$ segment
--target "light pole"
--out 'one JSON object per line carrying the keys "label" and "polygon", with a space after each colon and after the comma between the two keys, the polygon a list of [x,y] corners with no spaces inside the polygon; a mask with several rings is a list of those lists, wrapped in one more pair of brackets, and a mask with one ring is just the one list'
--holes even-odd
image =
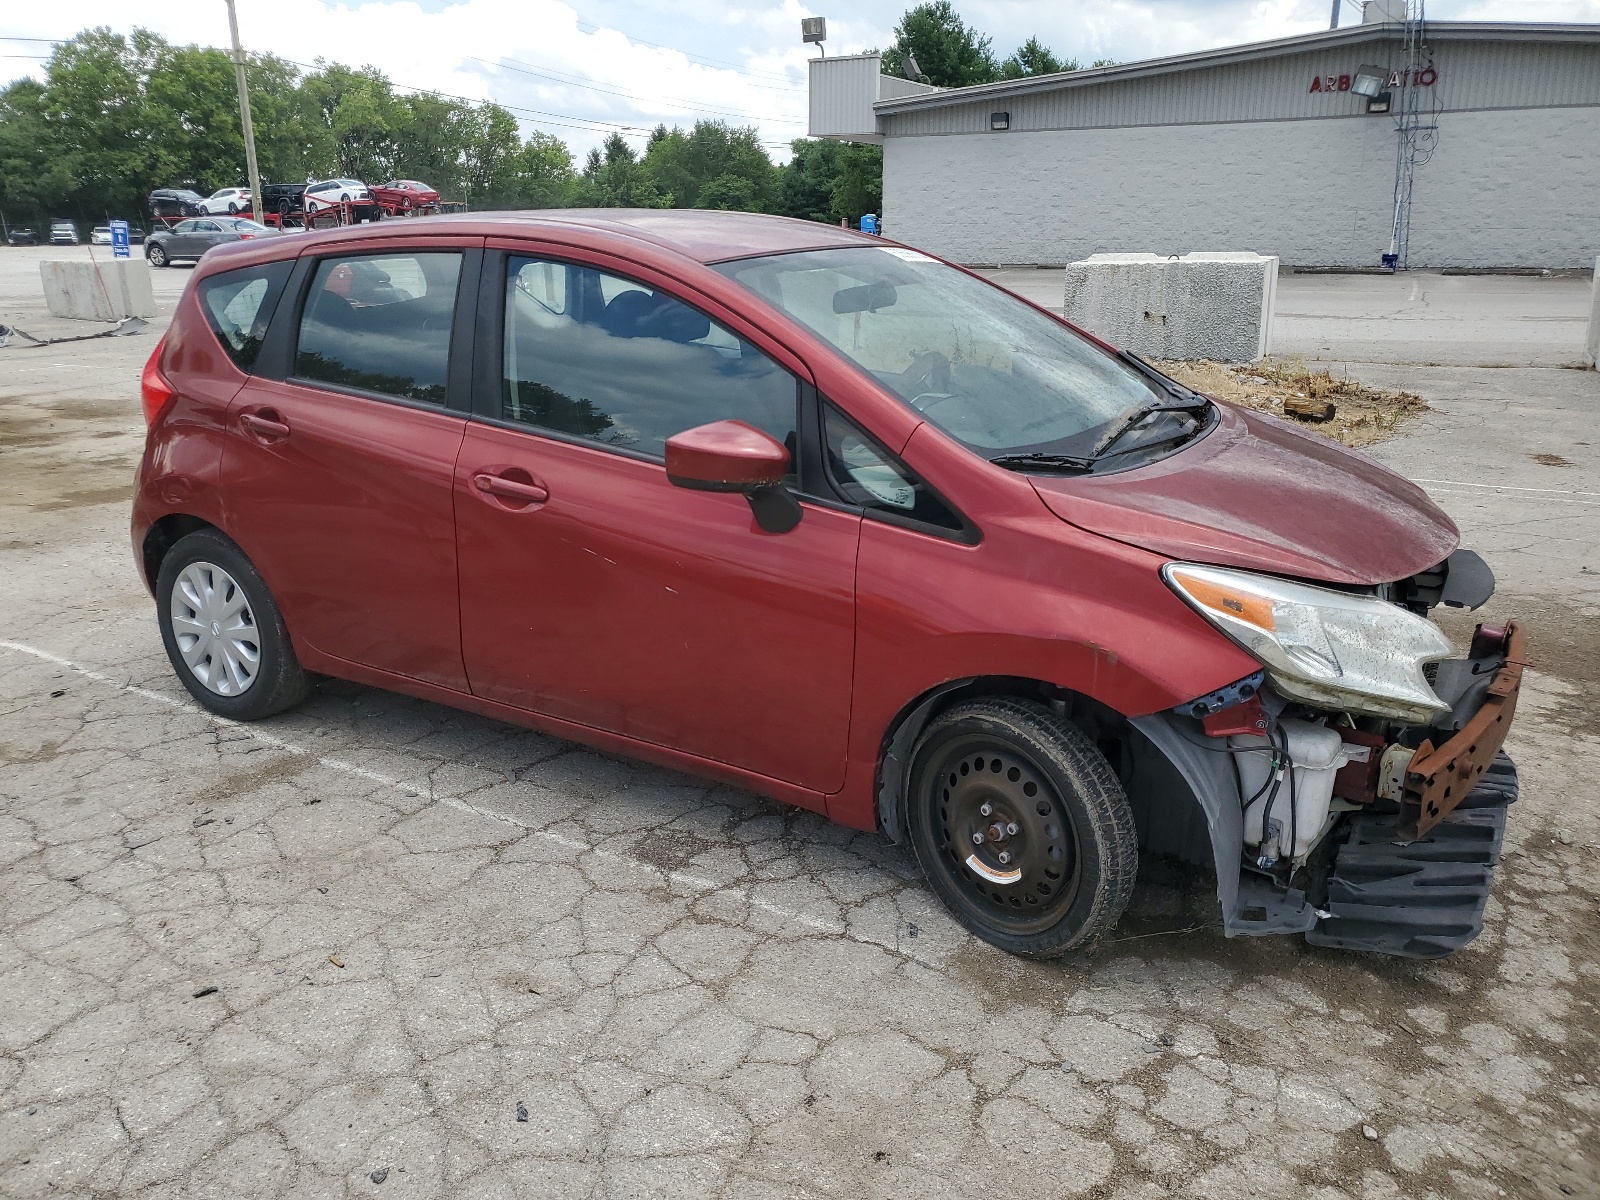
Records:
{"label": "light pole", "polygon": [[226,0],[229,18],[234,62],[251,197],[253,219],[259,224],[262,220],[262,201],[246,75],[245,60],[241,48],[234,0]]}

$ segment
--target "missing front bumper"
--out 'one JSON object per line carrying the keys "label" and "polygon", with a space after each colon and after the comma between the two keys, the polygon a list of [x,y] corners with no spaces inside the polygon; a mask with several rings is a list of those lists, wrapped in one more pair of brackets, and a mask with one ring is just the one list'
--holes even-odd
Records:
{"label": "missing front bumper", "polygon": [[[1414,842],[1427,834],[1474,792],[1499,755],[1513,720],[1527,654],[1526,635],[1515,621],[1506,624],[1499,649],[1505,660],[1486,690],[1484,701],[1474,716],[1455,734],[1437,748],[1425,740],[1412,757],[1405,773],[1405,795],[1400,804],[1399,838]],[[1480,626],[1473,650],[1489,631]]]}

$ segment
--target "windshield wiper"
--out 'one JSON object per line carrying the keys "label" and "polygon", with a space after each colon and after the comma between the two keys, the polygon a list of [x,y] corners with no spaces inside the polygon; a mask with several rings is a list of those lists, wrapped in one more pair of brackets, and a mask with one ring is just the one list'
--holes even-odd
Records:
{"label": "windshield wiper", "polygon": [[1162,412],[1199,412],[1208,407],[1210,402],[1199,396],[1194,396],[1189,400],[1179,403],[1149,403],[1135,407],[1116,420],[1090,451],[1090,459],[1100,458],[1113,445],[1149,417]]}
{"label": "windshield wiper", "polygon": [[1092,471],[1094,464],[1092,458],[1050,453],[1021,453],[1000,455],[987,460],[994,464],[1011,469],[1067,470],[1086,473]]}

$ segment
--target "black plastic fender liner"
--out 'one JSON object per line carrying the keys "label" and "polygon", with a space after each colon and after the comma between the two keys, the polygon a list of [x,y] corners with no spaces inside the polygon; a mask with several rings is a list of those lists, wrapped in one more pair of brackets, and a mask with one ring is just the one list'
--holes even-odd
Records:
{"label": "black plastic fender liner", "polygon": [[1241,798],[1231,755],[1221,747],[1211,749],[1200,721],[1167,712],[1131,719],[1129,724],[1164,756],[1183,778],[1204,815],[1209,834],[1225,935],[1230,937],[1302,933],[1314,927],[1318,915],[1299,890],[1282,892],[1254,876],[1245,878],[1241,867],[1244,831]]}
{"label": "black plastic fender liner", "polygon": [[1327,916],[1305,935],[1310,944],[1423,959],[1443,957],[1463,947],[1482,931],[1484,909],[1502,848],[1509,805],[1518,798],[1518,781],[1514,763],[1501,751],[1470,795],[1420,840],[1400,846],[1397,813],[1356,813],[1340,832],[1328,891]]}

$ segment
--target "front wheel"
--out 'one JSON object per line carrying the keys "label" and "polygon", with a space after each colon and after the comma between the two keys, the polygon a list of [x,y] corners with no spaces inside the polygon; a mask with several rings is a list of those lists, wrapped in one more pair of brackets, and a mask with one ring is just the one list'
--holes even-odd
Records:
{"label": "front wheel", "polygon": [[1128,903],[1137,871],[1137,839],[1130,805],[1108,762],[1081,731],[1042,703],[998,696],[957,705],[933,721],[914,747],[908,798],[908,824],[913,848],[932,888],[957,919],[980,938],[1011,953],[1030,958],[1050,958],[1082,946],[1114,926]]}
{"label": "front wheel", "polygon": [[299,664],[280,613],[263,580],[241,550],[218,531],[207,528],[180,538],[161,563],[156,588],[160,629],[169,660],[183,685],[206,709],[233,720],[257,720],[301,702],[309,692],[309,680]]}
{"label": "front wheel", "polygon": [[147,259],[153,267],[162,268],[169,265],[169,260],[167,254],[159,244],[149,244],[146,253]]}

